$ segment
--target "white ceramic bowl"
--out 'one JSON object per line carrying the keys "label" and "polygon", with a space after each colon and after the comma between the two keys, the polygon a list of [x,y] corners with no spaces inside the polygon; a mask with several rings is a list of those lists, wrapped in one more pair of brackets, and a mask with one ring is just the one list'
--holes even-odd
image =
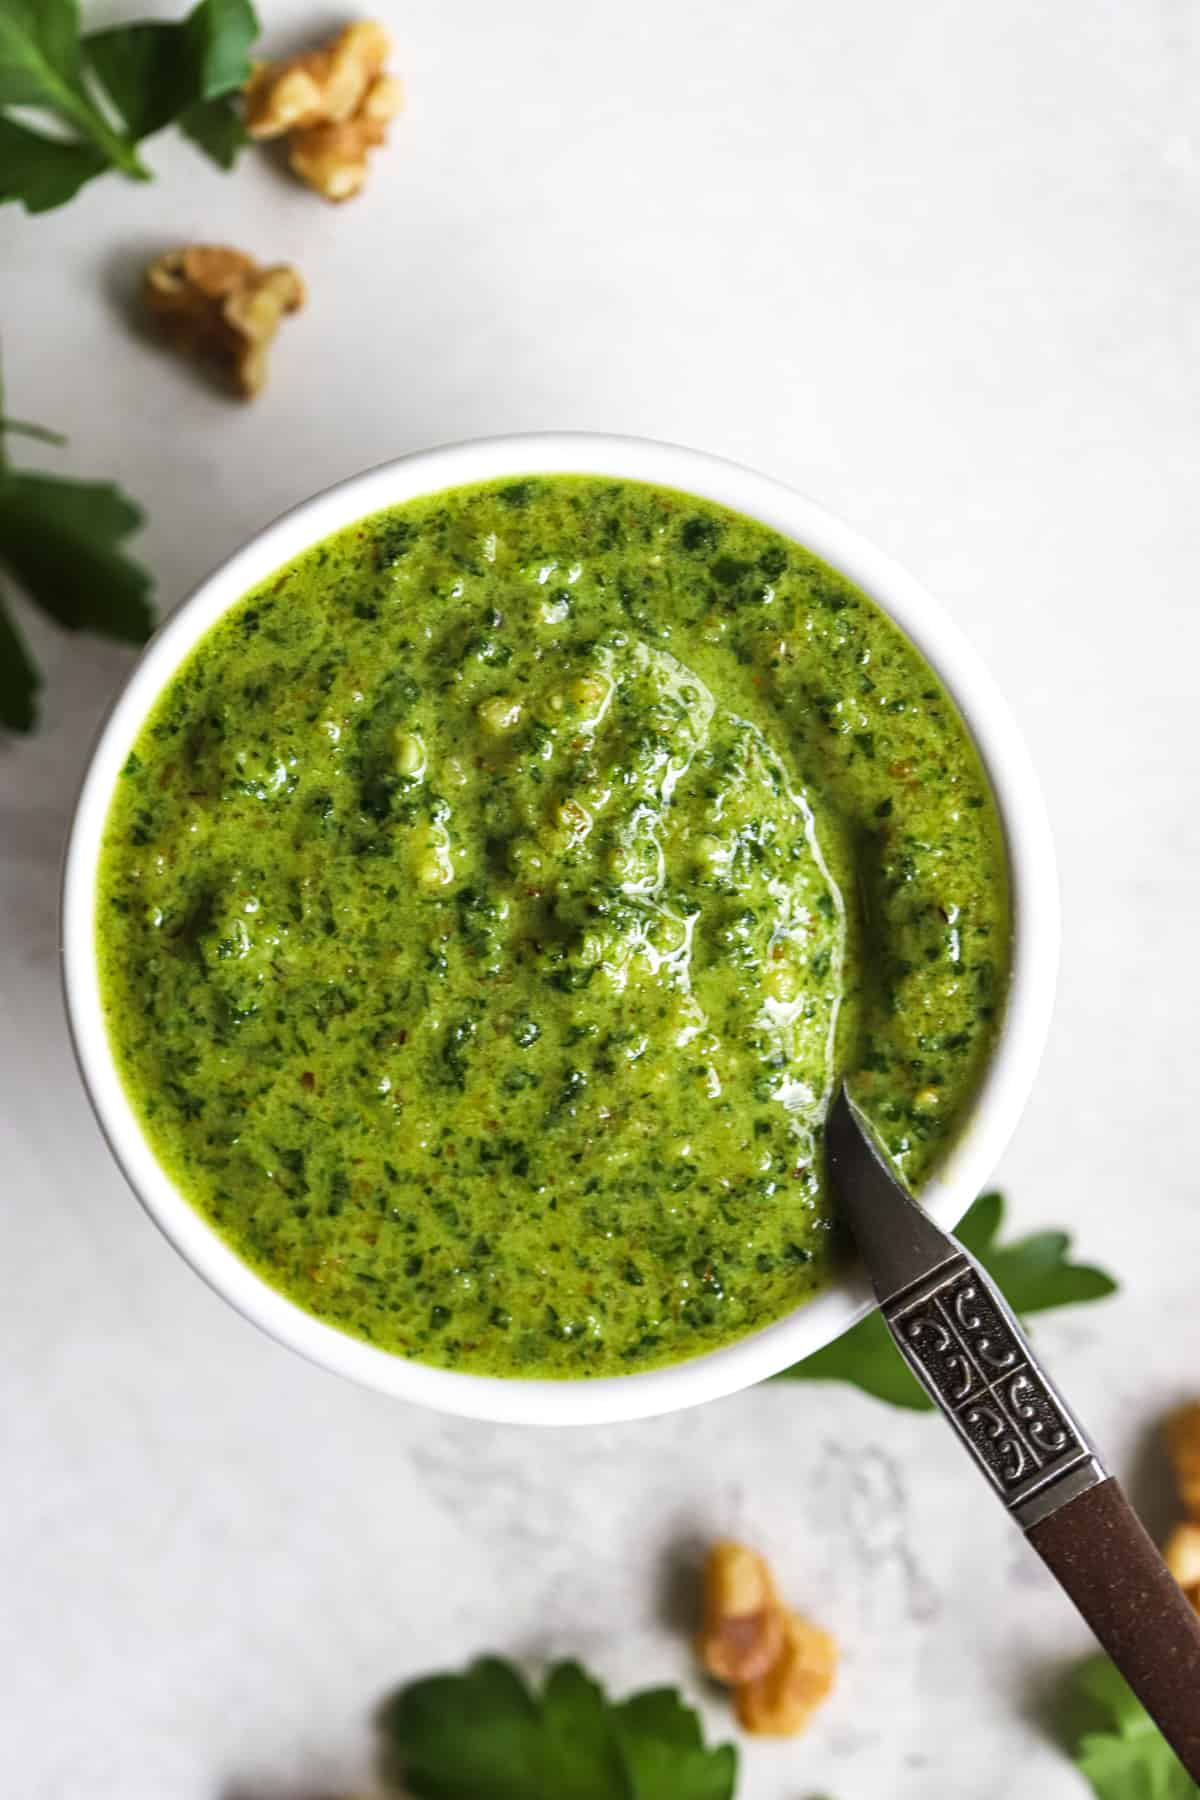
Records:
{"label": "white ceramic bowl", "polygon": [[195,643],[228,607],[298,553],[362,516],[420,495],[492,478],[558,472],[639,479],[703,496],[763,522],[824,558],[874,599],[920,649],[958,705],[986,765],[1005,829],[1011,870],[1015,938],[1012,982],[1002,1031],[970,1120],[951,1154],[922,1196],[937,1221],[952,1227],[993,1170],[1031,1088],[1050,1019],[1058,946],[1057,889],[1048,826],[1030,758],[995,686],[968,644],[915,580],[862,538],[805,498],[741,466],[679,447],[629,438],[555,432],[481,440],[415,454],[356,476],[293,509],[220,566],[165,623],[147,646],[101,731],[81,792],[67,850],[62,901],[62,951],[67,1009],[78,1062],[102,1129],[132,1188],[155,1222],[200,1275],[253,1323],[320,1365],[384,1392],[463,1416],[535,1424],[600,1423],[654,1415],[723,1396],[772,1375],[840,1335],[867,1310],[866,1288],[852,1276],[790,1315],[728,1346],[667,1368],[610,1378],[554,1381],[493,1378],[440,1370],[384,1352],[325,1325],[268,1285],[234,1254],[180,1194],[149,1149],[114,1066],[102,1013],[95,946],[95,878],[105,819],[116,778],[151,706]]}

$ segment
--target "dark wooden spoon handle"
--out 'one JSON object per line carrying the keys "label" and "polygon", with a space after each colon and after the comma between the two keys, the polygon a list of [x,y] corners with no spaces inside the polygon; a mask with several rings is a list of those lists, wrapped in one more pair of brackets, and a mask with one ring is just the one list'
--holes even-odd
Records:
{"label": "dark wooden spoon handle", "polygon": [[1115,1479],[1110,1478],[1082,1493],[1027,1530],[1027,1536],[1157,1724],[1191,1776],[1200,1784],[1200,1618],[1174,1580]]}

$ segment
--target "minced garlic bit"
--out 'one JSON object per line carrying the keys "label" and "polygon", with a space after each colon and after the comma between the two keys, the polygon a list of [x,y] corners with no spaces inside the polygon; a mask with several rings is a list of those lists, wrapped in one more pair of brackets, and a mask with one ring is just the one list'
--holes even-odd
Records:
{"label": "minced garlic bit", "polygon": [[610,684],[601,676],[590,674],[582,674],[571,683],[569,690],[570,696],[577,706],[585,710],[598,709],[607,699],[610,692]]}
{"label": "minced garlic bit", "polygon": [[522,708],[519,700],[506,696],[495,696],[480,703],[477,709],[477,715],[484,730],[493,735],[502,735],[514,730],[521,720]]}
{"label": "minced garlic bit", "polygon": [[419,735],[397,727],[392,736],[394,762],[398,773],[405,778],[415,780],[424,773],[426,762],[424,742]]}
{"label": "minced garlic bit", "polygon": [[288,135],[288,161],[295,174],[330,201],[343,201],[358,193],[366,180],[368,150],[385,143],[389,124],[402,108],[403,94],[400,82],[382,71],[392,46],[385,30],[375,21],[363,20],[349,25],[325,47],[277,64],[257,65],[245,89],[246,127],[252,138],[267,139]]}
{"label": "minced garlic bit", "polygon": [[265,382],[268,348],[284,315],[299,310],[305,299],[304,283],[295,267],[285,264],[262,267],[250,255],[226,246],[192,245],[165,253],[146,267],[142,290],[144,303],[178,347],[210,364],[224,383],[242,398],[254,398]]}
{"label": "minced garlic bit", "polygon": [[837,1645],[828,1633],[785,1607],[780,1601],[769,1566],[763,1558],[745,1545],[725,1540],[713,1545],[706,1564],[703,1626],[696,1646],[707,1671],[734,1688],[738,1721],[750,1734],[788,1736],[799,1733],[832,1688],[837,1661]]}

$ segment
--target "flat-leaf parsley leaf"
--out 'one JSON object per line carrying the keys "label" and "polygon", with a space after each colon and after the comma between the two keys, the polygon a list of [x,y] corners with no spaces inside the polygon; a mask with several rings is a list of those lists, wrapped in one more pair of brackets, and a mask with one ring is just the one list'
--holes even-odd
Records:
{"label": "flat-leaf parsley leaf", "polygon": [[[152,582],[147,572],[123,553],[122,540],[142,524],[141,510],[113,483],[76,480],[11,469],[4,456],[4,433],[17,429],[0,418],[0,576],[8,575],[38,608],[68,630],[86,630],[133,643],[144,641],[154,624],[148,598]],[[0,725],[16,731],[29,731],[35,720],[35,696],[41,678],[4,597],[0,593]],[[21,425],[22,434],[61,442],[39,428]]]}
{"label": "flat-leaf parsley leaf", "polygon": [[1193,1800],[1198,1788],[1113,1664],[1102,1655],[1090,1659],[1075,1672],[1071,1685],[1084,1727],[1072,1747],[1073,1760],[1099,1800]]}
{"label": "flat-leaf parsley leaf", "polygon": [[462,1674],[429,1677],[404,1688],[386,1704],[381,1719],[386,1770],[420,1800],[732,1800],[738,1767],[733,1746],[706,1749],[697,1717],[670,1689],[648,1691],[616,1705],[575,1662],[552,1667],[539,1696],[508,1662],[484,1657]]}
{"label": "flat-leaf parsley leaf", "polygon": [[[77,0],[0,0],[0,110],[0,200],[20,200],[31,213],[49,210],[70,200],[86,182],[114,167],[135,180],[150,179],[137,145],[172,122],[223,167],[229,167],[245,136],[231,99],[250,74],[249,50],[259,31],[251,0],[200,0],[183,20],[173,23],[132,23],[81,36]],[[13,118],[7,108],[34,109],[34,118]]]}

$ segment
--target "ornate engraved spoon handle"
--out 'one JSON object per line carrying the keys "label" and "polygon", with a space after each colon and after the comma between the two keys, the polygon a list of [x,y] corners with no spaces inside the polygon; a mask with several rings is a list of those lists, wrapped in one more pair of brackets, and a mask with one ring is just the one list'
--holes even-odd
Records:
{"label": "ornate engraved spoon handle", "polygon": [[1115,1480],[1108,1476],[1091,1441],[1033,1353],[1025,1334],[997,1288],[954,1238],[940,1229],[898,1183],[843,1092],[832,1107],[826,1131],[831,1176],[894,1340],[919,1381],[954,1428],[984,1476],[1050,1568],[1195,1779],[1200,1781],[1200,1621],[1175,1583]]}

